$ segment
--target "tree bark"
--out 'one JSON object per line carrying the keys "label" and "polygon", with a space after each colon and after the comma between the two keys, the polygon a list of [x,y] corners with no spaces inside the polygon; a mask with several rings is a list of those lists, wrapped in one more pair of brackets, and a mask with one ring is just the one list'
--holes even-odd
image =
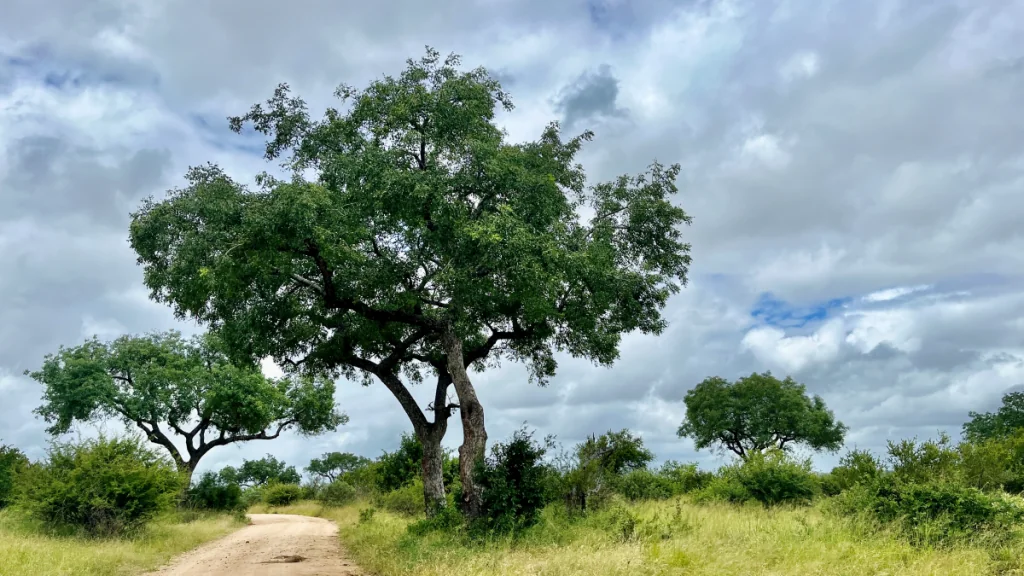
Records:
{"label": "tree bark", "polygon": [[480,516],[482,505],[482,490],[475,481],[475,465],[485,457],[487,436],[485,426],[483,405],[479,402],[465,366],[461,341],[450,328],[442,335],[442,344],[446,355],[448,370],[457,393],[464,436],[463,443],[459,449],[459,463],[462,488],[462,500],[460,504],[463,513],[470,519]]}
{"label": "tree bark", "polygon": [[424,498],[425,510],[428,517],[432,517],[441,509],[447,505],[445,489],[443,479],[443,461],[444,455],[441,443],[443,436],[443,429],[439,431],[440,427],[433,425],[426,430],[418,431],[417,435],[423,447],[423,455],[421,463],[421,470],[424,486]]}

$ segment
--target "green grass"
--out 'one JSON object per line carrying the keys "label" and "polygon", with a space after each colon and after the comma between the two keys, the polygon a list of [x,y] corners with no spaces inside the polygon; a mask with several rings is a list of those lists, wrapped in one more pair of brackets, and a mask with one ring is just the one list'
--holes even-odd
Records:
{"label": "green grass", "polygon": [[243,526],[240,520],[225,514],[169,514],[158,519],[134,537],[122,539],[99,539],[74,536],[60,536],[51,534],[9,510],[0,510],[0,576],[98,576],[135,574],[157,568],[176,555],[231,532]]}
{"label": "green grass", "polygon": [[[378,509],[370,522],[359,523],[359,509],[368,506],[365,502],[331,510],[308,503],[275,509],[279,512],[315,515],[335,520],[340,524],[342,543],[353,559],[365,569],[380,576],[503,575],[583,576],[626,575],[760,575],[882,576],[1024,574],[1024,545],[994,550],[974,542],[941,549],[916,548],[892,534],[825,513],[820,507],[767,510],[756,506],[696,505],[681,500],[620,506],[619,510],[600,513],[580,521],[568,521],[553,508],[546,509],[541,523],[516,540],[498,539],[478,544],[453,535],[435,533],[419,537],[408,534],[406,529],[411,520]],[[630,515],[637,521],[631,534],[628,528]]]}

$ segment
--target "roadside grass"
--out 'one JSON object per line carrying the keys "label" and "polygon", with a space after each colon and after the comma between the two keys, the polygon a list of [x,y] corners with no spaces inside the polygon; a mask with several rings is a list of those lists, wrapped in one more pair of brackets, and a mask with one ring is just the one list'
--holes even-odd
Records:
{"label": "roadside grass", "polygon": [[37,524],[24,518],[12,510],[0,510],[0,576],[108,576],[133,574],[158,568],[176,555],[234,531],[244,525],[240,518],[225,514],[200,514],[192,512],[169,513],[157,519],[135,537],[120,539],[101,539],[70,535],[58,535],[47,531]]}
{"label": "roadside grass", "polygon": [[759,506],[695,505],[683,500],[617,505],[581,520],[569,520],[556,506],[545,509],[541,522],[516,538],[493,538],[485,541],[471,540],[457,534],[435,532],[417,536],[406,529],[415,520],[377,509],[369,520],[360,522],[360,510],[370,506],[363,501],[339,508],[324,508],[308,501],[274,509],[277,513],[305,514],[332,519],[339,524],[342,543],[355,562],[377,576],[508,575],[566,576],[571,575],[723,575],[914,576],[1024,574],[1024,547],[1019,543],[997,549],[987,547],[981,542],[942,548],[916,548],[895,535],[867,524],[824,513],[821,507],[765,509]]}

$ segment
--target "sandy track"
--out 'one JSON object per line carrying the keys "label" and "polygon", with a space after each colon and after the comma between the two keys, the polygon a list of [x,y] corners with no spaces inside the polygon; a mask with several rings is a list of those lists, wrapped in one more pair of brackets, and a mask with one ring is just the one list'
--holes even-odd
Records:
{"label": "sandy track", "polygon": [[268,576],[359,575],[363,573],[342,554],[335,524],[324,519],[297,515],[275,514],[250,514],[252,524],[225,537],[202,546],[179,557],[170,565],[149,574],[155,576]]}

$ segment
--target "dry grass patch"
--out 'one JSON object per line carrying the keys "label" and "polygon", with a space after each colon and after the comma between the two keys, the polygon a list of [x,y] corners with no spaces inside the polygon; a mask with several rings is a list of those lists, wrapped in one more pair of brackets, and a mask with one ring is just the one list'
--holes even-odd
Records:
{"label": "dry grass patch", "polygon": [[160,518],[134,537],[122,539],[96,539],[71,536],[48,535],[10,511],[0,511],[0,575],[5,576],[105,576],[133,574],[157,568],[176,555],[234,531],[244,525],[239,519],[222,514],[184,518],[174,513]]}

